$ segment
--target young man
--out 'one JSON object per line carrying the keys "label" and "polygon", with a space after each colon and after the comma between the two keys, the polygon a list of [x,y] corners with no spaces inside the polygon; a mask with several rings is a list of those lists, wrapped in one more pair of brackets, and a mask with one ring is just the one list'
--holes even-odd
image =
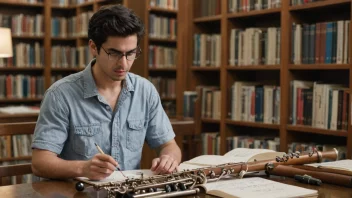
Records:
{"label": "young man", "polygon": [[[135,169],[139,168],[143,144],[145,140],[152,148],[156,148],[159,152],[159,158],[153,159],[151,170],[157,173],[169,173],[175,170],[181,159],[181,152],[174,139],[175,135],[169,120],[162,107],[159,96],[155,88],[148,80],[128,72],[134,61],[141,53],[139,42],[144,33],[144,28],[140,19],[130,10],[120,5],[115,5],[102,8],[90,18],[88,33],[90,51],[95,58],[88,65],[84,71],[71,75],[56,82],[45,93],[35,131],[32,146],[33,150],[32,161],[32,169],[35,175],[48,178],[71,178],[83,176],[92,179],[99,180],[109,176],[118,166],[122,170]],[[95,145],[99,145],[105,154],[100,154]]]}

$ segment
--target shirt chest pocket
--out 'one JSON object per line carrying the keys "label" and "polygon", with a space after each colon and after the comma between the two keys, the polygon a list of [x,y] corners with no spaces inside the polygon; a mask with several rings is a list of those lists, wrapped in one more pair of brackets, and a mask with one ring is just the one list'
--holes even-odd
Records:
{"label": "shirt chest pocket", "polygon": [[101,125],[99,124],[89,124],[91,125],[75,126],[74,127],[73,148],[73,149],[77,154],[82,155],[89,158],[93,156],[98,153],[94,143],[96,143],[100,145],[102,140],[101,133]]}
{"label": "shirt chest pocket", "polygon": [[145,136],[146,130],[144,126],[145,119],[144,118],[140,118],[132,117],[131,118],[127,120],[127,149],[128,149],[132,151],[137,151],[141,149],[143,145],[145,140]]}

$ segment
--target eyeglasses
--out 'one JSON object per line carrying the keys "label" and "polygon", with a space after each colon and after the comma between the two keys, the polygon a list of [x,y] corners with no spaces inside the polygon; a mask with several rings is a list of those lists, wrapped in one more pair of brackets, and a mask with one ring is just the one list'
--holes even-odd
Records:
{"label": "eyeglasses", "polygon": [[111,61],[119,61],[123,56],[127,56],[126,57],[127,60],[132,61],[136,59],[140,56],[141,52],[142,52],[139,46],[135,49],[137,50],[132,52],[123,53],[116,51],[118,52],[107,52],[101,45],[101,47],[105,52],[108,56],[108,59]]}

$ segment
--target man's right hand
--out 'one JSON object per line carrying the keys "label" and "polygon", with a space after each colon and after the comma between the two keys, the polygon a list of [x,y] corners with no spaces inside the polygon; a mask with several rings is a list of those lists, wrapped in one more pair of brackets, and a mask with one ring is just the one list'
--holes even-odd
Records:
{"label": "man's right hand", "polygon": [[107,177],[113,173],[118,165],[118,164],[111,156],[104,154],[96,154],[91,160],[87,161],[84,167],[83,172],[83,176],[88,178],[92,180],[101,180]]}

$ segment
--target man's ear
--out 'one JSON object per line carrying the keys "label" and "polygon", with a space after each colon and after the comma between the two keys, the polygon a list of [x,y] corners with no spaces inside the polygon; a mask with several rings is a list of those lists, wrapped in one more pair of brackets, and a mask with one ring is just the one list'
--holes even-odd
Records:
{"label": "man's ear", "polygon": [[93,56],[94,57],[95,57],[99,54],[98,53],[97,47],[93,40],[90,39],[89,42],[89,47],[90,51]]}

